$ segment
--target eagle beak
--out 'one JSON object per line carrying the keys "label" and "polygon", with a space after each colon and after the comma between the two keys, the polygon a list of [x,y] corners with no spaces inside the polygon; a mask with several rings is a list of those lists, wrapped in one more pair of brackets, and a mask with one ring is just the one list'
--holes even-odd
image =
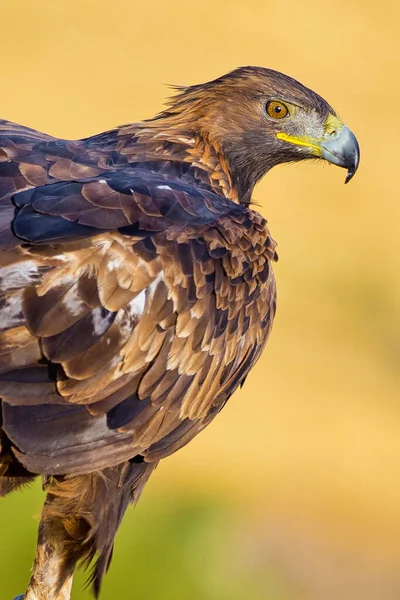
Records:
{"label": "eagle beak", "polygon": [[330,133],[322,142],[320,148],[320,156],[331,163],[347,169],[348,171],[346,177],[345,183],[348,183],[356,173],[358,167],[360,156],[360,152],[357,139],[351,130],[347,126],[343,125],[338,134],[333,136]]}

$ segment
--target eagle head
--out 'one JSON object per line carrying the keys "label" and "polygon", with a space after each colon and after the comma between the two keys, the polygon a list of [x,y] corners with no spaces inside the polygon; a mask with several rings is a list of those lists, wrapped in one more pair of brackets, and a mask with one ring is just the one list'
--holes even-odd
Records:
{"label": "eagle head", "polygon": [[192,130],[215,147],[227,162],[235,186],[242,201],[248,199],[256,182],[274,166],[283,163],[319,158],[347,169],[346,183],[352,178],[358,168],[360,153],[357,139],[350,129],[344,125],[330,105],[320,96],[294,79],[279,72],[261,67],[242,67],[212,81],[203,84],[178,88],[178,94],[171,99],[169,107],[162,115],[173,121],[177,119],[186,130]]}

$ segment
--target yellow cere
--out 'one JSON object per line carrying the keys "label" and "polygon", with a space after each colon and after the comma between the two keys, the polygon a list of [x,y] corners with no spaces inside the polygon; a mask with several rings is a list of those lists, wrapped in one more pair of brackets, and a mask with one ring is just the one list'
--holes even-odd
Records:
{"label": "yellow cere", "polygon": [[[315,156],[321,156],[321,146],[320,144],[323,138],[320,140],[307,136],[292,136],[283,132],[279,132],[276,136],[279,139],[300,146],[304,146],[310,148]],[[327,118],[324,125],[324,138],[336,133],[339,133],[343,127],[342,121],[337,117],[330,113]]]}
{"label": "yellow cere", "polygon": [[338,132],[343,128],[343,124],[341,120],[336,116],[330,113],[325,123],[324,127],[324,131],[325,135],[329,135],[335,132]]}

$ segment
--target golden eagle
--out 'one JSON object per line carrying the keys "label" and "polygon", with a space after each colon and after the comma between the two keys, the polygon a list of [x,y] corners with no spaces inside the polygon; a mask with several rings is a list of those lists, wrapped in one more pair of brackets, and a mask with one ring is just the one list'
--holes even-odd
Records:
{"label": "golden eagle", "polygon": [[152,119],[123,126],[79,141],[62,140],[4,120],[0,126],[0,496],[41,475],[47,495],[40,524],[36,560],[25,600],[67,600],[76,565],[95,562],[91,577],[93,594],[98,597],[102,578],[110,563],[115,534],[129,504],[136,501],[159,461],[185,445],[214,419],[260,357],[272,326],[277,295],[272,266],[278,255],[264,218],[250,206],[254,186],[274,165],[318,157],[348,169],[347,181],[355,174],[360,159],[357,140],[323,98],[286,75],[265,68],[243,67],[205,84],[179,88],[164,110]]}

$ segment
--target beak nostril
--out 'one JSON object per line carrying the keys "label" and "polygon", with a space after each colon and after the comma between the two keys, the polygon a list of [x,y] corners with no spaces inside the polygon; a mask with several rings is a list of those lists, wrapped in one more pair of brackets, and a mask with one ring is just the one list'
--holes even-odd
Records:
{"label": "beak nostril", "polygon": [[329,132],[329,136],[332,137],[337,135],[337,131],[335,130],[331,130],[333,131]]}

